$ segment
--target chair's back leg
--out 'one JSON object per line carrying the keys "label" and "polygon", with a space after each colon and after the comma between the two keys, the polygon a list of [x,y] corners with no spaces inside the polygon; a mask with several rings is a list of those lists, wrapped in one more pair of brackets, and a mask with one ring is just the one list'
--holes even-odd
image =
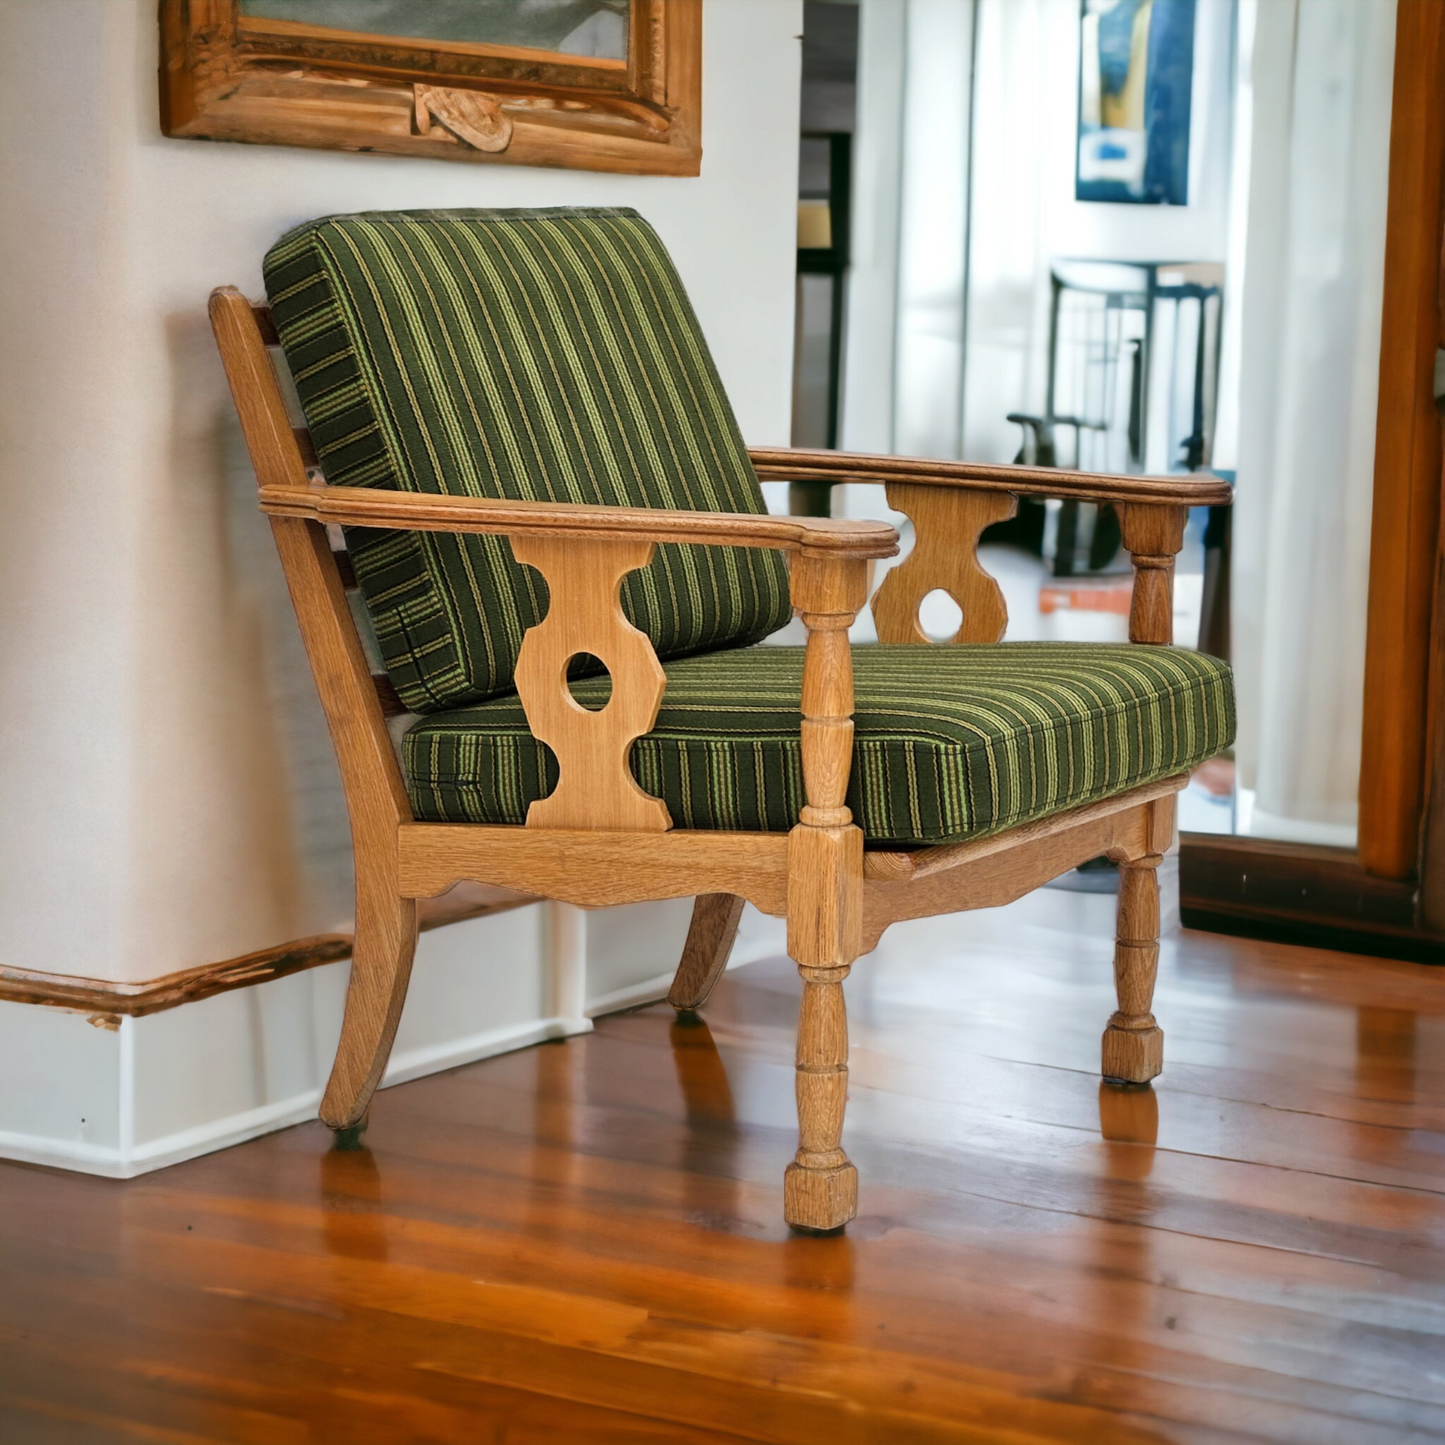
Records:
{"label": "chair's back leg", "polygon": [[333,1129],[348,1129],[362,1122],[386,1066],[406,996],[417,936],[416,901],[398,897],[392,881],[381,877],[369,884],[358,876],[355,942],[340,1042],[320,1111],[321,1119]]}
{"label": "chair's back leg", "polygon": [[691,923],[679,965],[668,996],[668,1004],[680,1011],[696,1010],[705,1003],[726,967],[737,933],[744,904],[742,897],[725,893],[699,895],[695,900]]}
{"label": "chair's back leg", "polygon": [[[361,1122],[386,1064],[404,1000],[416,941],[416,903],[402,897],[396,868],[399,828],[412,820],[406,789],[324,527],[315,522],[273,516],[272,529],[341,770],[351,824],[357,878],[355,938],[351,976],[340,1042],[321,1110],[322,1119],[334,1129],[348,1129]],[[254,309],[235,288],[220,288],[211,297],[210,314],[253,464],[262,485],[304,491],[308,484],[305,464]]]}
{"label": "chair's back leg", "polygon": [[1120,862],[1116,944],[1114,961],[1118,1008],[1109,1021],[1102,1040],[1102,1073],[1106,1079],[1133,1084],[1147,1083],[1162,1071],[1162,1033],[1151,1011],[1159,951],[1160,915],[1157,870],[1163,856],[1153,853]]}

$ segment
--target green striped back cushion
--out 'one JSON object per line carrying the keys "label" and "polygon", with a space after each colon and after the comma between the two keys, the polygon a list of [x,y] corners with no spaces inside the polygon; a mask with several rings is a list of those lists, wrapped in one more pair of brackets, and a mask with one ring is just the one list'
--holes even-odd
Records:
{"label": "green striped back cushion", "polygon": [[[328,483],[471,496],[714,511],[763,512],[766,506],[724,391],[680,280],[653,228],[628,208],[371,213],[318,219],[286,235],[265,258],[265,280],[275,322]],[[517,565],[505,537],[348,529],[355,570],[392,682],[410,710],[426,712],[481,700],[510,689],[522,635],[546,613],[546,587],[537,572]],[[774,551],[665,545],[623,584],[624,609],[664,658],[747,644],[783,626],[790,614],[785,563]]]}
{"label": "green striped back cushion", "polygon": [[[1202,654],[1167,647],[1006,642],[998,645],[857,647],[853,651],[856,693],[854,758],[847,802],[870,843],[933,844],[980,837],[1195,767],[1233,742],[1236,718],[1228,665]],[[643,790],[664,800],[677,828],[782,831],[796,824],[803,801],[799,703],[804,649],[763,645],[666,663],[667,685],[655,728],[632,747],[632,770]],[[521,824],[531,802],[550,793],[558,778],[554,755],[532,737],[515,696],[433,715],[416,723],[404,738],[402,757],[417,818],[464,823]],[[591,678],[573,685],[578,701],[595,706],[606,696],[609,678]]]}

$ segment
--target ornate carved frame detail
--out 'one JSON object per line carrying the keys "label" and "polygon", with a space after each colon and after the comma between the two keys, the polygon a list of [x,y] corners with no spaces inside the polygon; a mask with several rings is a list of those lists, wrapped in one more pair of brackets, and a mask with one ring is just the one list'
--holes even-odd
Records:
{"label": "ornate carved frame detail", "polygon": [[701,0],[630,0],[628,56],[617,60],[500,46],[409,39],[242,15],[239,0],[161,0],[161,130],[172,136],[644,174],[697,175],[700,168]]}

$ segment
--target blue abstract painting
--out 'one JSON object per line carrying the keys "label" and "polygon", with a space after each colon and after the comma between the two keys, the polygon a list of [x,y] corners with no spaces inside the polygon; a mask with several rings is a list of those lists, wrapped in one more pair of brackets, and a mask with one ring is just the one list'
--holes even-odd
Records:
{"label": "blue abstract painting", "polygon": [[1076,199],[1083,201],[1187,205],[1196,0],[1081,0],[1081,52]]}

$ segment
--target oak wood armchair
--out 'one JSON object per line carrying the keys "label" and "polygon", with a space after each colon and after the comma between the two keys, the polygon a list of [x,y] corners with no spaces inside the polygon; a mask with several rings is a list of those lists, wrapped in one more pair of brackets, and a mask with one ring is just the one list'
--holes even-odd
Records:
{"label": "oak wood armchair", "polygon": [[[800,1148],[785,1174],[785,1219],[798,1229],[834,1230],[856,1214],[856,1171],[842,1147],[848,1051],[842,980],[893,921],[1005,903],[1094,856],[1119,860],[1118,1006],[1103,1034],[1103,1074],[1139,1084],[1160,1072],[1162,1035],[1150,1011],[1159,935],[1156,868],[1173,835],[1173,799],[1191,767],[1229,742],[1233,723],[1227,668],[1171,648],[1171,575],[1189,506],[1229,500],[1216,479],[1122,477],[742,446],[681,286],[653,232],[631,211],[397,213],[327,219],[287,236],[267,258],[268,309],[225,287],[211,295],[212,321],[341,767],[356,853],[356,942],[342,1035],[320,1116],[336,1130],[359,1125],[382,1074],[403,1005],[416,937],[416,901],[473,879],[589,907],[688,896],[697,902],[669,1002],[699,1008],[725,967],[744,899],[787,922],[788,950],[803,978],[796,1061]],[[1004,599],[975,556],[981,529],[1012,513],[1020,494],[1112,502],[1136,568],[1129,646],[1075,650],[1003,643]],[[885,523],[767,515],[753,475],[767,479],[879,483],[914,524],[917,544],[871,599],[881,646],[851,649],[847,629],[867,600],[871,564],[897,553],[898,535]],[[964,613],[954,646],[929,646],[916,621],[924,595],[944,588]],[[345,594],[359,584],[390,674],[373,676]],[[283,344],[311,429],[294,429],[268,348]],[[807,628],[806,649],[748,646],[786,617],[789,602]],[[895,721],[926,693],[938,729]],[[417,711],[398,758],[385,717]]]}

